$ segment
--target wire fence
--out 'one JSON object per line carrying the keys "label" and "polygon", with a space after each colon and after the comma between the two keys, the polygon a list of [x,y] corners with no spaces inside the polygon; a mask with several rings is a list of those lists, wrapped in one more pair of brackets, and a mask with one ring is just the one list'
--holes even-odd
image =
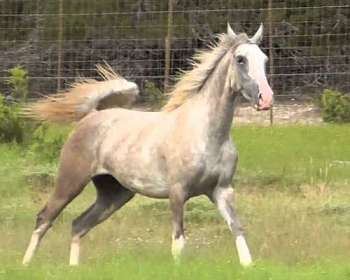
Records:
{"label": "wire fence", "polygon": [[211,41],[215,40],[215,33],[225,32],[228,21],[236,32],[246,32],[252,36],[262,21],[266,27],[262,48],[271,58],[267,70],[276,95],[305,98],[320,94],[324,88],[333,88],[346,92],[350,92],[350,0],[187,0],[182,1],[170,0],[131,0],[127,1],[117,0],[0,0],[0,92],[8,95],[9,90],[6,80],[9,74],[8,70],[19,65],[28,70],[30,78],[29,89],[31,96],[38,94],[47,94],[64,88],[78,77],[96,77],[95,64],[106,61],[118,72],[139,84],[142,90],[149,82],[162,89],[167,79],[175,76],[179,69],[187,69],[191,66],[188,60],[198,48],[203,48]]}

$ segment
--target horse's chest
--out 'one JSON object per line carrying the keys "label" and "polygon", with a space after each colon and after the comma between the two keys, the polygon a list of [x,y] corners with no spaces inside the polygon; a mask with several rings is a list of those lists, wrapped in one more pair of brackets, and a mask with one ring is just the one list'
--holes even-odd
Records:
{"label": "horse's chest", "polygon": [[[217,151],[216,153],[212,153],[208,152],[195,156],[188,164],[184,164],[182,170],[182,178],[185,180],[184,185],[187,185],[193,195],[204,193],[209,189],[215,187],[218,183],[220,179],[225,173],[225,164],[223,161],[223,155],[222,151]],[[187,176],[183,176],[185,174]]]}
{"label": "horse's chest", "polygon": [[216,167],[212,168],[213,167],[207,167],[203,173],[197,179],[192,186],[193,190],[200,190],[201,193],[206,192],[206,190],[210,189],[216,186],[217,185],[221,175],[221,171],[220,169]]}

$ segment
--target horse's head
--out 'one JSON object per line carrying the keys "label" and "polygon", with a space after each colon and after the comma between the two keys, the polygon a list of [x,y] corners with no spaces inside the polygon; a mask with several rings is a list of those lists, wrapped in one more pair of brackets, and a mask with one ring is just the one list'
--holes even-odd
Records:
{"label": "horse's head", "polygon": [[[258,46],[262,39],[263,33],[263,26],[262,23],[255,35],[244,42],[233,48],[233,55],[231,60],[232,66],[232,72],[234,84],[234,91],[240,93],[258,110],[267,110],[273,105],[273,92],[268,83],[265,71],[265,65],[268,59]],[[235,38],[240,35],[236,35],[228,23],[227,33],[230,37]]]}

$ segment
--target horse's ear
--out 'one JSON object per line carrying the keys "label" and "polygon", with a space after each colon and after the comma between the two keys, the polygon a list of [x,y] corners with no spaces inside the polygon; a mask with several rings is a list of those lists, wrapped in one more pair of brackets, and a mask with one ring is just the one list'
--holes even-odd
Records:
{"label": "horse's ear", "polygon": [[263,36],[263,26],[262,22],[259,28],[255,34],[250,40],[252,43],[259,45],[262,40]]}
{"label": "horse's ear", "polygon": [[237,36],[236,34],[232,29],[229,23],[227,21],[227,34],[233,38]]}

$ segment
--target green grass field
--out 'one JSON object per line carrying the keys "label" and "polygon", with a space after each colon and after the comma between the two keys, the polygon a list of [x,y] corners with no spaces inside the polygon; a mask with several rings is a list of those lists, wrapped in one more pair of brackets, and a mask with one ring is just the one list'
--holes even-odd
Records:
{"label": "green grass field", "polygon": [[112,217],[87,235],[82,244],[82,265],[77,268],[71,268],[67,265],[69,252],[70,222],[94,201],[94,189],[89,185],[82,195],[66,208],[44,240],[32,264],[27,268],[21,267],[21,259],[33,228],[36,213],[40,210],[52,188],[52,179],[48,176],[43,176],[38,170],[50,175],[55,167],[45,163],[38,164],[28,152],[26,147],[0,144],[0,279],[274,279],[332,279],[337,280],[350,279],[350,126],[327,125],[315,127],[239,127],[234,129],[234,139],[239,151],[239,165],[235,182],[236,190],[236,202],[239,214],[247,232],[247,237],[256,265],[246,270],[239,266],[232,236],[214,207],[204,198],[195,198],[188,203],[186,214],[186,227],[187,243],[182,264],[178,267],[173,265],[170,253],[171,233],[170,215],[166,201],[137,197]]}

